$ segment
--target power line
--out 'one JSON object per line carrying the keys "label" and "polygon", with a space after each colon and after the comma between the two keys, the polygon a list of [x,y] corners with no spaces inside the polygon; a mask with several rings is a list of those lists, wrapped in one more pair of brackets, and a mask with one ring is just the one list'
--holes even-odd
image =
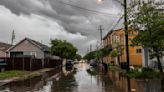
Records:
{"label": "power line", "polygon": [[122,5],[123,7],[124,5],[124,3],[118,0],[113,0],[115,1]]}
{"label": "power line", "polygon": [[116,27],[124,16],[125,15],[121,16],[118,20],[115,25],[112,26],[111,30],[116,28]]}
{"label": "power line", "polygon": [[[124,16],[125,15],[121,15],[117,21],[117,18],[115,24],[113,23],[112,27],[106,29],[109,29],[109,31],[113,29],[115,29],[115,28],[119,23]],[[121,12],[123,11],[122,9]]]}
{"label": "power line", "polygon": [[80,9],[85,10],[89,12],[90,12],[94,13],[92,12],[105,15],[122,15],[120,14],[114,14],[106,13],[102,12],[89,9],[81,7],[71,4],[60,1],[57,1],[60,3],[65,5],[72,6],[72,7]]}
{"label": "power line", "polygon": [[[95,13],[106,15],[121,15],[121,16],[118,20],[110,29],[111,30],[115,28],[119,23],[123,17],[124,15],[119,14],[121,13],[117,14],[113,14],[107,13],[102,12],[89,9],[81,7],[71,4],[65,2],[59,1],[58,1],[59,3],[70,6],[76,8],[90,12]],[[83,15],[89,20],[92,25],[94,25],[91,21],[89,17],[85,16],[85,14]],[[123,5],[120,1],[119,3],[122,5]],[[103,28],[101,31],[104,30]],[[101,32],[100,34],[102,34]],[[118,0],[117,1],[118,3]],[[121,11],[122,11],[122,10],[121,9]],[[99,30],[100,30],[100,29],[99,28]],[[101,36],[101,38],[102,38],[102,37]],[[57,1],[57,0],[56,0],[56,1]]]}
{"label": "power line", "polygon": [[[111,27],[109,29],[113,30],[112,29],[115,29],[116,26],[119,24],[119,22],[120,22],[124,15],[118,14],[117,15],[121,15],[121,17],[119,18],[119,20]],[[91,22],[90,18],[88,16],[85,16],[85,14],[84,15],[90,22],[92,25],[95,25]],[[117,2],[120,3],[121,5],[125,5],[120,1],[119,0],[116,0]],[[71,0],[68,1],[73,2]],[[124,10],[121,10],[121,12]],[[107,29],[108,29],[108,28]]]}
{"label": "power line", "polygon": [[[60,3],[66,5],[72,6],[72,7],[84,10],[94,13],[93,12],[95,13],[107,15],[122,15],[120,13],[118,14],[111,14],[98,11],[92,10],[85,8],[81,7],[71,4],[60,1],[57,1]],[[111,30],[115,28],[121,20],[123,18],[123,14],[120,19],[119,17],[119,19],[116,23],[115,25],[110,28]],[[92,25],[93,25],[93,24],[89,18],[85,16],[85,14],[83,15],[89,20]],[[120,2],[119,2],[120,4],[122,3]],[[118,1],[117,0],[117,2],[118,2]],[[121,9],[121,11],[122,11],[122,10]]]}

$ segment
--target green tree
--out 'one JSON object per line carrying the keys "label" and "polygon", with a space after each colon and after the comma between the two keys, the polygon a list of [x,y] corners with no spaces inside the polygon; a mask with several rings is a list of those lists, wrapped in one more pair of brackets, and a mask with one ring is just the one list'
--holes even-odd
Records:
{"label": "green tree", "polygon": [[97,50],[87,53],[84,57],[84,58],[89,60],[93,59],[97,59],[98,60],[102,58],[102,57],[107,55],[111,52],[107,51],[107,48],[103,48],[98,50]]}
{"label": "green tree", "polygon": [[51,40],[51,46],[52,44],[51,49],[51,53],[54,55],[59,56],[63,59],[74,59],[76,55],[77,49],[70,43],[64,40],[64,41],[56,39],[55,40]]}
{"label": "green tree", "polygon": [[117,59],[120,66],[121,61],[120,56],[122,55],[124,47],[123,49],[123,45],[122,45],[118,43],[117,42],[115,49],[110,52],[111,57],[117,57]]}
{"label": "green tree", "polygon": [[94,51],[87,53],[84,57],[84,59],[91,60],[92,59],[96,59],[96,55],[97,53],[96,52],[98,51]]}
{"label": "green tree", "polygon": [[163,52],[164,50],[164,16],[164,12],[160,11],[163,7],[162,6],[162,2],[160,2],[160,0],[158,2],[155,0],[148,0],[144,2],[143,0],[142,2],[139,0],[133,0],[131,4],[130,3],[129,14],[129,26],[132,30],[133,29],[138,32],[138,35],[133,39],[132,40],[133,45],[143,45],[141,46],[149,48],[151,52],[151,56],[156,57],[158,64],[158,69],[159,69],[162,74],[163,72],[163,71],[160,59],[164,54]]}
{"label": "green tree", "polygon": [[79,60],[82,59],[82,56],[78,54],[76,54],[75,59]]}

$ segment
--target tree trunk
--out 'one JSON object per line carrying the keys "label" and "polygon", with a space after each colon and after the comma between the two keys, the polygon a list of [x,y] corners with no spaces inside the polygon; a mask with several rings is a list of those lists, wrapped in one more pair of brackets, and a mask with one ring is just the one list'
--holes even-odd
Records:
{"label": "tree trunk", "polygon": [[65,68],[66,64],[66,59],[64,57],[62,60],[62,66],[64,66]]}
{"label": "tree trunk", "polygon": [[120,56],[117,56],[118,62],[119,67],[121,62],[120,60]]}
{"label": "tree trunk", "polygon": [[163,74],[163,69],[161,64],[159,55],[156,55],[157,60],[158,64],[158,69],[159,69],[161,74]]}
{"label": "tree trunk", "polygon": [[159,70],[162,75],[163,75],[163,70],[162,65],[160,59],[159,52],[157,48],[156,50],[154,46],[153,49],[154,50],[156,55],[155,55],[157,59],[158,67]]}

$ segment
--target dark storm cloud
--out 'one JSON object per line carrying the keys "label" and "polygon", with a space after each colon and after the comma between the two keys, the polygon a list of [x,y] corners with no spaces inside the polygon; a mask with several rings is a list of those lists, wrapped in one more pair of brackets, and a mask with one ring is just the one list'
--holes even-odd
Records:
{"label": "dark storm cloud", "polygon": [[[75,34],[79,33],[82,35],[87,36],[87,40],[71,41],[80,49],[80,53],[84,54],[84,50],[89,43],[91,44],[95,44],[96,40],[99,40],[99,31],[97,30],[99,25],[103,25],[104,29],[105,29],[103,32],[104,35],[108,32],[113,25],[115,21],[119,18],[120,15],[116,15],[120,13],[121,8],[118,3],[114,2],[116,1],[108,0],[103,1],[105,2],[99,3],[95,0],[0,0],[0,5],[4,6],[9,9],[10,9],[12,13],[16,14],[18,16],[22,15],[20,14],[27,15],[36,14],[47,18],[47,20],[52,20],[57,23],[64,28],[67,32]],[[69,4],[77,6],[79,6],[77,7],[72,6],[62,3],[61,2],[69,3]],[[79,8],[78,7],[86,8],[87,9],[92,10],[94,11],[88,11],[84,9],[81,9]],[[78,44],[80,43],[84,43],[84,45]]]}

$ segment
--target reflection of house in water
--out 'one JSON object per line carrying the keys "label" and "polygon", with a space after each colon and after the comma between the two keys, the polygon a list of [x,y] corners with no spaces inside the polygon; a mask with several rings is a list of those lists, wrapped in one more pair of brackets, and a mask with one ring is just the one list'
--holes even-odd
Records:
{"label": "reflection of house in water", "polygon": [[36,77],[24,80],[16,81],[12,82],[2,86],[0,86],[0,90],[1,90],[0,92],[51,92],[50,89],[51,91],[51,86],[53,85],[52,81],[49,81],[48,78],[58,73],[59,73],[60,70],[56,70],[56,69],[52,71],[47,72],[49,73],[44,74],[41,76]]}
{"label": "reflection of house in water", "polygon": [[[8,92],[21,92],[34,91],[35,88],[35,90],[39,90],[39,88],[43,86],[44,84],[45,86],[45,81],[41,81],[41,76],[39,77],[37,77],[30,79],[20,81],[12,82],[0,87],[0,90],[5,90],[6,88],[10,91],[7,91]],[[3,91],[5,92],[6,92],[6,91]]]}
{"label": "reflection of house in water", "polygon": [[[132,90],[136,90],[133,92],[162,92],[161,89],[162,84],[161,86],[161,80],[156,79],[156,80],[136,79],[128,79],[127,77],[123,77],[123,76],[122,74],[118,72],[114,72],[110,71],[108,74],[110,79],[112,80],[112,83],[122,89],[123,92],[131,92]],[[129,91],[127,90],[130,89]]]}

